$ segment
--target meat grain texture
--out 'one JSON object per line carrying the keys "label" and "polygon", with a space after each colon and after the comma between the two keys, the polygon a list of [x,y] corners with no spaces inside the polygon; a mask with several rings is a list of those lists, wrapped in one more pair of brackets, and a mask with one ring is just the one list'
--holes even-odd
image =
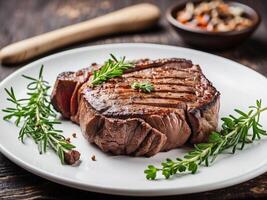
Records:
{"label": "meat grain texture", "polygon": [[[113,78],[94,88],[90,87],[90,77],[92,73],[98,66],[94,65],[88,68],[80,70],[77,72],[64,72],[59,75],[56,81],[51,97],[52,103],[57,110],[65,117],[80,125],[83,135],[89,142],[97,145],[102,151],[111,153],[117,155],[152,156],[161,151],[165,151],[179,147],[188,142],[193,144],[203,142],[207,140],[210,133],[216,129],[218,124],[219,102],[220,94],[212,85],[203,74],[198,65],[193,65],[191,61],[177,58],[152,60],[145,59],[136,61],[133,68],[126,71],[121,77]],[[131,84],[136,81],[150,81],[154,86],[154,91],[150,93],[143,93],[131,88]]]}

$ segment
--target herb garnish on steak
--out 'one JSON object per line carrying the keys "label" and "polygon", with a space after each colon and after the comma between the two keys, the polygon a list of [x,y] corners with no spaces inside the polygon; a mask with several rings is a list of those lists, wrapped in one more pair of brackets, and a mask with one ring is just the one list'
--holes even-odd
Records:
{"label": "herb garnish on steak", "polygon": [[140,91],[149,93],[153,91],[154,89],[153,83],[152,85],[151,83],[147,81],[145,82],[133,82],[131,85],[132,88],[136,90],[140,90]]}
{"label": "herb garnish on steak", "polygon": [[131,63],[127,62],[125,62],[125,57],[119,60],[112,54],[110,54],[111,58],[112,59],[108,59],[100,69],[94,71],[93,74],[93,78],[91,81],[91,83],[93,86],[98,85],[102,83],[111,78],[117,77],[122,75],[124,72],[126,70],[134,66]]}

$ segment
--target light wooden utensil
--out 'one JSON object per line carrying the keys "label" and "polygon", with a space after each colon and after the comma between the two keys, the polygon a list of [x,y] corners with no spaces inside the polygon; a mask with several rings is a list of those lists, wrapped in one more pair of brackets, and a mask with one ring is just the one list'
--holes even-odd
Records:
{"label": "light wooden utensil", "polygon": [[147,28],[153,25],[157,22],[160,17],[160,11],[155,5],[144,3],[125,8],[84,22],[69,26],[33,37],[7,46],[0,50],[0,59],[3,64],[14,64],[23,62],[45,53],[58,48],[78,42],[88,39],[111,34],[124,32],[128,32],[140,30]]}

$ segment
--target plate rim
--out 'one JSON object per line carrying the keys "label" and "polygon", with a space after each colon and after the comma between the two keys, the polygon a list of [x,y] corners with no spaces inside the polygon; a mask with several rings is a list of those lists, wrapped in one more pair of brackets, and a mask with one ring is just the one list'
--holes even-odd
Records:
{"label": "plate rim", "polygon": [[[165,196],[181,194],[187,194],[208,191],[228,187],[236,184],[241,183],[256,177],[267,171],[267,162],[259,167],[255,170],[243,175],[238,178],[232,178],[222,182],[216,184],[212,184],[208,183],[204,185],[199,186],[195,186],[191,188],[187,188],[186,191],[177,191],[177,188],[163,188],[155,190],[151,189],[130,189],[132,188],[125,189],[123,188],[119,189],[110,187],[95,185],[87,184],[71,180],[71,179],[54,175],[46,171],[24,161],[22,159],[8,151],[0,142],[0,152],[6,157],[10,160],[17,165],[34,174],[43,178],[59,184],[71,187],[82,190],[102,193],[109,194],[135,196]],[[244,65],[224,57],[201,51],[193,49],[183,47],[167,45],[148,43],[115,43],[113,44],[105,44],[89,46],[71,49],[53,54],[34,61],[23,66],[5,78],[0,82],[0,88],[11,79],[17,76],[24,71],[40,62],[44,62],[48,60],[55,59],[61,56],[65,56],[69,54],[91,50],[99,50],[103,48],[138,47],[146,47],[150,48],[153,47],[170,49],[177,49],[189,51],[196,53],[205,54],[205,55],[215,57],[215,58],[225,60],[241,67],[251,73],[255,73],[263,78],[267,79],[264,75],[260,73],[255,70]]]}

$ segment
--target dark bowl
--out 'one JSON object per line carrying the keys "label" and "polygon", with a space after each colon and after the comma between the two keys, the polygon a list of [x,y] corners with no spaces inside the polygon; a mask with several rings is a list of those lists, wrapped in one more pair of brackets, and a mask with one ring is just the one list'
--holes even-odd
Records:
{"label": "dark bowl", "polygon": [[[194,29],[187,26],[183,24],[176,20],[177,11],[182,10],[185,6],[188,1],[178,1],[180,2],[172,6],[168,9],[166,14],[168,22],[170,23],[185,42],[191,45],[207,49],[215,49],[220,50],[232,47],[239,44],[249,37],[257,28],[260,23],[260,17],[258,13],[253,9],[246,5],[240,3],[234,2],[226,2],[231,5],[236,6],[243,8],[243,9],[246,14],[253,22],[251,26],[242,30],[237,31],[219,32],[212,32],[198,29]],[[196,0],[191,1],[195,4],[202,1]]]}

